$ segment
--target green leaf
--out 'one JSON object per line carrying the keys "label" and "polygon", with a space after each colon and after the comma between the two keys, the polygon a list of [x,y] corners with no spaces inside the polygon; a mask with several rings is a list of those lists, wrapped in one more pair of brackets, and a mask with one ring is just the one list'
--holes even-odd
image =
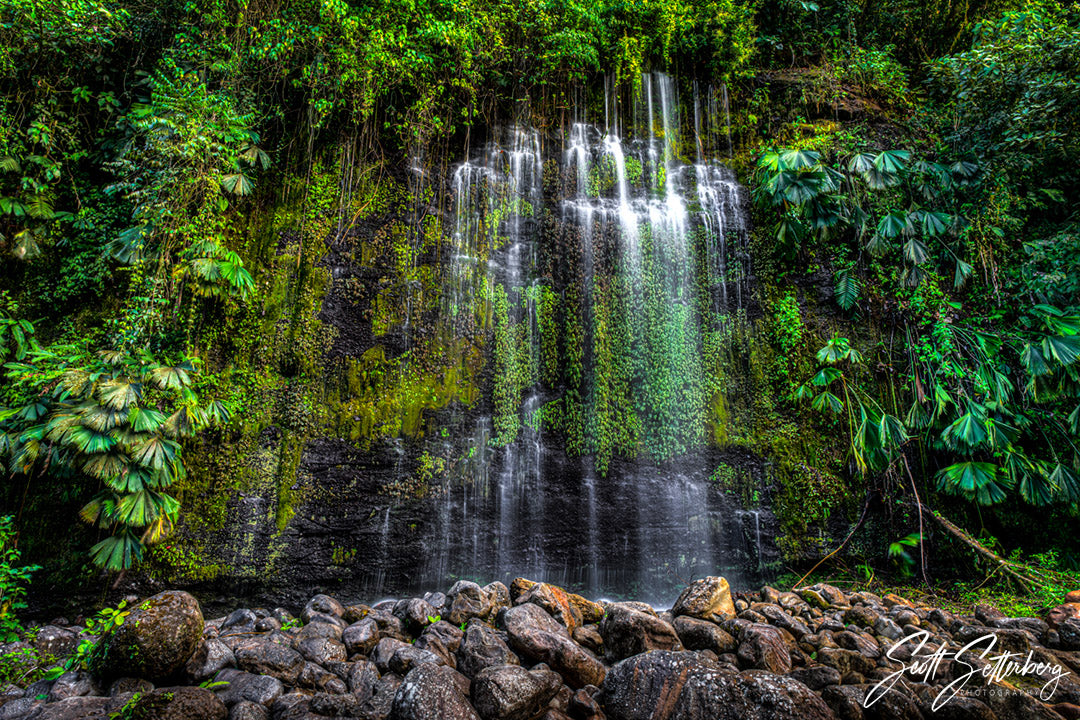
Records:
{"label": "green leaf", "polygon": [[214,400],[209,403],[205,409],[206,417],[211,424],[220,424],[229,422],[231,414],[226,406],[218,400]]}
{"label": "green leaf", "polygon": [[910,231],[911,226],[908,213],[904,211],[892,211],[883,217],[879,222],[877,229],[877,233],[884,237],[893,238]]}
{"label": "green leaf", "polygon": [[227,281],[232,289],[245,299],[254,289],[254,281],[249,272],[244,268],[241,260],[236,253],[230,251],[226,253],[226,258],[218,263],[220,276]]}
{"label": "green leaf", "polygon": [[813,151],[796,150],[788,150],[779,156],[779,167],[783,170],[797,170],[812,167],[820,164],[820,154]]}
{"label": "green leaf", "polygon": [[984,462],[966,461],[946,467],[936,474],[939,489],[948,493],[961,496],[970,501],[974,501],[981,505],[993,505],[1006,499],[1006,493],[997,481],[997,466]]}
{"label": "green leaf", "polygon": [[945,429],[942,436],[948,446],[954,449],[958,449],[964,446],[970,449],[982,444],[986,439],[987,435],[982,423],[976,416],[969,412],[964,414]]}
{"label": "green leaf", "polygon": [[952,222],[952,217],[945,213],[938,212],[922,211],[921,216],[922,227],[923,233],[929,236],[937,236],[944,232]]}
{"label": "green leaf", "polygon": [[835,288],[835,292],[838,304],[845,310],[850,310],[857,300],[860,288],[858,280],[847,271],[842,271],[837,274],[837,279]]}
{"label": "green leaf", "polygon": [[842,373],[834,367],[826,367],[819,370],[810,381],[814,385],[823,387],[828,385],[842,377]]}
{"label": "green leaf", "polygon": [[1045,506],[1050,504],[1053,500],[1055,489],[1048,476],[1044,473],[1042,468],[1035,465],[1032,470],[1023,473],[1019,485],[1019,491],[1025,501],[1036,506]]}
{"label": "green leaf", "polygon": [[1040,377],[1051,372],[1050,368],[1039,349],[1030,343],[1026,343],[1021,354],[1021,361],[1027,371],[1034,377]]}
{"label": "green leaf", "polygon": [[866,249],[875,257],[879,258],[883,257],[890,247],[890,244],[885,237],[875,232],[871,234],[866,244]]}
{"label": "green leaf", "polygon": [[1059,462],[1055,466],[1049,477],[1050,481],[1053,485],[1056,492],[1055,494],[1065,502],[1074,504],[1080,502],[1080,482],[1075,471],[1067,465]]}
{"label": "green leaf", "polygon": [[927,247],[922,241],[915,238],[909,238],[904,244],[904,255],[906,260],[915,265],[921,265],[929,258],[929,252]]}
{"label": "green leaf", "polygon": [[70,429],[64,439],[70,444],[78,448],[80,452],[91,454],[107,452],[117,442],[112,433],[101,433],[82,426],[77,426]]}
{"label": "green leaf", "polygon": [[971,265],[959,259],[956,259],[956,265],[954,277],[954,287],[958,289],[962,288],[971,275],[973,270]]}
{"label": "green leaf", "polygon": [[1067,336],[1045,336],[1042,343],[1042,349],[1045,356],[1055,358],[1062,366],[1068,366],[1074,363],[1080,355],[1080,336],[1074,335]]}
{"label": "green leaf", "polygon": [[119,522],[134,527],[142,527],[148,525],[161,515],[174,513],[178,507],[177,501],[168,495],[150,490],[143,490],[123,496],[117,506],[117,517]]}
{"label": "green leaf", "polygon": [[253,183],[248,177],[241,173],[237,173],[222,176],[220,182],[223,189],[238,196],[245,196],[251,193],[254,187]]}
{"label": "green leaf", "polygon": [[904,169],[910,156],[910,152],[901,150],[888,150],[882,152],[874,158],[873,163],[876,169],[884,172],[897,173]]}
{"label": "green leaf", "polygon": [[122,457],[114,453],[98,453],[90,456],[82,467],[84,473],[101,480],[119,475],[127,466],[126,460]]}
{"label": "green leaf", "polygon": [[156,368],[150,372],[150,377],[153,383],[162,390],[178,390],[191,384],[190,378],[186,370],[181,366],[169,367],[165,366]]}
{"label": "green leaf", "polygon": [[875,167],[866,172],[862,176],[872,190],[883,190],[898,185],[901,181],[899,176],[893,173],[879,170]]}
{"label": "green leaf", "polygon": [[964,161],[958,161],[949,168],[954,175],[966,179],[972,178],[978,172],[978,167],[975,163]]}
{"label": "green leaf", "polygon": [[1051,331],[1060,335],[1069,336],[1080,334],[1080,318],[1073,316],[1048,316],[1044,318],[1044,322]]}
{"label": "green leaf", "polygon": [[131,493],[140,491],[147,488],[154,488],[159,486],[154,473],[147,469],[136,466],[134,467],[126,467],[122,473],[106,480],[107,485],[113,490],[119,493]]}
{"label": "green leaf", "polygon": [[828,409],[838,414],[843,408],[843,402],[835,395],[828,391],[824,391],[812,400],[812,406],[815,410],[822,411]]}
{"label": "green leaf", "polygon": [[152,437],[136,448],[132,455],[132,459],[144,467],[154,470],[159,470],[175,464],[180,448],[179,444],[174,441],[158,437]]}
{"label": "green leaf", "polygon": [[147,408],[143,409],[138,408],[134,408],[129,415],[128,419],[134,431],[141,433],[150,432],[156,432],[162,425],[165,419],[164,414],[154,409]]}
{"label": "green leaf", "polygon": [[136,562],[142,558],[142,546],[137,537],[129,531],[125,530],[120,534],[107,538],[93,546],[90,550],[91,560],[98,566],[114,572],[130,568]]}
{"label": "green leaf", "polygon": [[137,403],[140,397],[140,390],[138,386],[125,379],[116,379],[103,383],[99,388],[99,396],[105,405],[117,411],[126,411],[128,407]]}
{"label": "green leaf", "polygon": [[849,161],[847,167],[850,172],[863,174],[868,172],[874,168],[874,155],[870,153],[861,153],[852,156]]}

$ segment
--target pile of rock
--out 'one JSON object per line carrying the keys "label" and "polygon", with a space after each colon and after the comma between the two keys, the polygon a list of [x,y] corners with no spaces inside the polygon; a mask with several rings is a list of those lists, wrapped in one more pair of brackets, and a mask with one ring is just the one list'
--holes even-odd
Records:
{"label": "pile of rock", "polygon": [[[1076,720],[1080,715],[1080,597],[1069,597],[1043,619],[1006,617],[985,607],[967,617],[913,604],[897,595],[847,594],[827,584],[784,593],[769,587],[733,600],[726,581],[712,576],[688,585],[670,611],[660,612],[643,602],[596,603],[552,585],[517,579],[511,585],[458,582],[447,592],[365,606],[345,606],[325,594],[312,598],[297,619],[285,610],[241,609],[205,624],[197,602],[184,592],[162,592],[137,607],[120,627],[98,640],[88,670],[0,694],[0,720],[23,718],[42,720],[121,717],[178,720],[317,720],[330,717],[375,720],[754,720],[883,719]],[[992,655],[1012,651],[1031,668],[1007,677],[993,676]],[[35,639],[60,652],[73,650],[68,629],[46,626]],[[913,658],[938,652],[939,661],[910,673]],[[996,644],[990,655],[979,657],[989,634]],[[975,649],[956,659],[955,651],[973,642]],[[963,682],[965,691],[954,696],[945,689]]]}

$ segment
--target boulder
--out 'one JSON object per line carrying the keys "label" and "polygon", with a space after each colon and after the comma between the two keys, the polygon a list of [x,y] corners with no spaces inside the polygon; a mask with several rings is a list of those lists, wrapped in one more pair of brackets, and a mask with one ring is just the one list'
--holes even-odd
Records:
{"label": "boulder", "polygon": [[456,667],[456,658],[455,654],[461,646],[464,634],[461,629],[442,620],[428,626],[414,644],[414,647],[432,652],[444,659],[452,667]]}
{"label": "boulder", "polygon": [[60,659],[68,657],[76,651],[80,641],[78,633],[71,629],[47,624],[39,629],[33,640],[33,645],[42,656]]}
{"label": "boulder", "polygon": [[321,692],[316,694],[310,699],[310,710],[320,716],[337,717],[359,717],[362,712],[363,701],[353,694],[333,694]]}
{"label": "boulder", "polygon": [[344,630],[345,629],[333,623],[319,622],[314,622],[301,627],[296,635],[297,642],[301,642],[305,640],[326,639],[341,642]]}
{"label": "boulder", "polygon": [[376,621],[380,637],[390,637],[404,641],[409,641],[411,638],[407,632],[403,622],[396,616],[392,612],[393,604],[388,607],[382,607],[378,606],[372,609],[365,618]]}
{"label": "boulder", "polygon": [[9,703],[0,708],[0,719],[5,720],[109,720],[110,713],[117,711],[123,706],[114,699],[101,697],[73,697],[60,701],[46,704],[41,700],[29,698]]}
{"label": "boulder", "polygon": [[457,673],[449,667],[426,663],[412,669],[401,683],[394,697],[390,715],[391,720],[480,720],[476,712],[465,697],[456,678]]}
{"label": "boulder", "polygon": [[714,623],[689,616],[680,616],[675,618],[673,626],[683,646],[691,650],[711,650],[718,655],[736,651],[738,646],[737,640]]}
{"label": "boulder", "polygon": [[308,638],[298,641],[297,650],[306,660],[322,665],[332,662],[346,660],[346,650],[343,644],[332,639],[323,637],[324,638]]}
{"label": "boulder", "polygon": [[253,611],[249,609],[242,608],[234,611],[226,617],[219,627],[219,634],[223,635],[228,634],[249,633],[254,631],[258,618]]}
{"label": "boulder", "polygon": [[600,624],[600,630],[606,655],[610,660],[619,660],[634,655],[653,650],[681,650],[681,643],[678,635],[671,625],[657,617],[644,613],[620,603],[615,603],[608,607],[608,612]]}
{"label": "boulder", "polygon": [[213,678],[215,674],[226,668],[235,667],[235,658],[233,652],[223,643],[216,639],[209,639],[201,644],[185,665],[185,672],[189,678],[195,682],[200,682]]}
{"label": "boulder", "polygon": [[766,670],[784,675],[791,670],[792,665],[789,649],[781,630],[765,624],[752,624],[744,629],[741,635],[737,655],[741,665],[746,668]]}
{"label": "boulder", "polygon": [[229,720],[269,720],[269,714],[268,709],[260,705],[246,701],[243,701],[233,706],[230,711],[229,716]]}
{"label": "boulder", "polygon": [[583,617],[577,605],[571,602],[568,593],[560,587],[546,583],[538,583],[525,592],[516,600],[516,604],[532,603],[541,607],[571,632],[577,627],[583,624]]}
{"label": "boulder", "polygon": [[483,587],[484,591],[491,600],[493,604],[493,609],[496,613],[500,610],[512,606],[512,602],[509,589],[502,582],[496,581]]}
{"label": "boulder", "polygon": [[589,684],[600,685],[606,672],[605,666],[591,653],[578,645],[572,640],[566,628],[537,605],[527,603],[503,611],[500,615],[500,621],[508,633],[511,646],[519,652],[537,662],[544,662],[561,675],[567,684],[574,688],[579,688]]}
{"label": "boulder", "polygon": [[410,645],[405,645],[397,650],[391,658],[388,664],[390,671],[404,677],[414,667],[424,664],[448,665],[447,661],[438,655],[430,651]]}
{"label": "boulder", "polygon": [[855,672],[865,676],[876,667],[876,663],[858,652],[846,649],[824,647],[818,652],[817,659],[820,663],[835,668],[843,677]]}
{"label": "boulder", "polygon": [[295,684],[300,687],[339,694],[343,694],[348,691],[347,686],[341,678],[317,664],[307,661],[302,666]]}
{"label": "boulder", "polygon": [[793,670],[787,676],[802,683],[813,690],[820,691],[831,685],[840,685],[842,674],[834,667],[819,664]]}
{"label": "boulder", "polygon": [[393,611],[394,616],[401,620],[407,632],[416,635],[420,633],[422,629],[433,622],[435,617],[439,613],[427,601],[417,598],[399,600],[395,605]]}
{"label": "boulder", "polygon": [[234,654],[238,668],[256,674],[266,675],[276,678],[289,685],[295,685],[304,664],[304,657],[284,644],[264,640],[239,647]]}
{"label": "boulder", "polygon": [[1051,629],[1055,629],[1063,622],[1071,618],[1075,618],[1080,617],[1080,603],[1067,603],[1055,607],[1048,611],[1046,621]]}
{"label": "boulder", "polygon": [[467,626],[463,639],[456,654],[458,670],[470,679],[487,667],[509,664],[519,665],[519,660],[504,640],[502,634],[477,620]]}
{"label": "boulder", "polygon": [[609,720],[834,720],[831,711],[808,687],[790,678],[757,671],[738,673],[704,662],[696,654],[687,652],[653,651],[624,660],[610,669],[602,686],[604,710]]}
{"label": "boulder", "polygon": [[468,581],[458,581],[451,588],[447,594],[447,605],[450,609],[448,619],[451,624],[459,626],[473,618],[487,619],[495,606],[491,598],[478,584]]}
{"label": "boulder", "polygon": [[1057,629],[1062,647],[1067,650],[1080,650],[1080,618],[1070,618],[1059,624]]}
{"label": "boulder", "polygon": [[587,649],[597,654],[603,653],[603,638],[599,631],[599,624],[590,624],[577,628],[572,632],[572,636],[575,641]]}
{"label": "boulder", "polygon": [[718,621],[735,616],[736,612],[727,580],[721,577],[711,576],[693,581],[681,593],[671,611],[673,616],[687,615],[707,620]]}
{"label": "boulder", "polygon": [[381,638],[377,621],[371,618],[366,618],[346,627],[342,632],[341,637],[348,655],[369,655]]}
{"label": "boulder", "polygon": [[116,697],[128,693],[137,693],[144,694],[153,691],[155,688],[154,684],[142,679],[126,677],[117,679],[109,686],[108,695],[111,697]]}
{"label": "boulder", "polygon": [[282,683],[279,679],[264,675],[257,675],[237,670],[227,669],[220,672],[215,680],[228,683],[213,689],[225,705],[231,707],[242,702],[248,702],[270,707],[284,692],[284,688]]}
{"label": "boulder", "polygon": [[310,712],[310,702],[311,696],[305,693],[297,692],[292,692],[279,697],[270,709],[270,716],[275,720],[314,720],[318,716],[313,716]]}
{"label": "boulder", "polygon": [[202,687],[179,686],[160,688],[138,699],[125,717],[151,717],[155,720],[225,720],[228,715],[226,704],[213,692]]}
{"label": "boulder", "polygon": [[538,714],[556,694],[562,684],[559,675],[541,666],[531,671],[516,665],[503,665],[486,668],[478,673],[472,682],[471,697],[476,710],[484,720],[528,720]]}
{"label": "boulder", "polygon": [[171,676],[183,667],[200,646],[204,623],[198,601],[188,593],[180,591],[166,591],[153,596],[134,608],[121,624],[102,636],[91,652],[89,667],[94,674],[107,679],[130,675],[136,675],[153,681]]}
{"label": "boulder", "polygon": [[369,659],[376,665],[380,673],[385,673],[390,671],[389,667],[390,661],[398,650],[405,648],[411,648],[412,646],[405,642],[394,638],[382,638],[370,655]]}
{"label": "boulder", "polygon": [[402,677],[389,672],[381,677],[375,687],[371,698],[364,702],[360,716],[366,720],[385,720],[390,715],[397,692],[403,681]]}
{"label": "boulder", "polygon": [[103,691],[101,687],[89,673],[79,670],[63,673],[52,685],[48,694],[48,701],[53,702],[72,697],[81,697],[91,695],[102,695]]}
{"label": "boulder", "polygon": [[367,660],[362,660],[352,664],[346,679],[348,690],[364,702],[373,695],[380,676],[374,663]]}
{"label": "boulder", "polygon": [[340,602],[333,598],[322,593],[311,598],[301,613],[301,619],[306,624],[311,622],[317,618],[328,616],[340,619],[345,615],[346,609]]}
{"label": "boulder", "polygon": [[849,625],[855,625],[866,628],[872,628],[880,616],[872,609],[863,605],[859,605],[846,610],[843,617],[844,622]]}
{"label": "boulder", "polygon": [[538,583],[519,576],[513,580],[509,588],[510,599],[512,604],[517,604],[518,598]]}

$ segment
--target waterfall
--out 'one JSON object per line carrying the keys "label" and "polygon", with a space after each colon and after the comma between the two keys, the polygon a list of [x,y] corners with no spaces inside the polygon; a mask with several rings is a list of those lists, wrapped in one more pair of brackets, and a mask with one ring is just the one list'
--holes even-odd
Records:
{"label": "waterfall", "polygon": [[[730,169],[719,160],[721,128],[728,128],[726,94],[707,89],[704,103],[696,83],[689,112],[682,112],[676,80],[662,73],[646,73],[632,89],[606,79],[602,123],[589,122],[584,107],[574,108],[573,119],[559,134],[519,123],[494,128],[480,150],[456,165],[450,183],[453,217],[442,314],[444,326],[461,335],[474,331],[498,300],[505,310],[492,321],[503,342],[490,361],[494,410],[477,418],[470,457],[444,485],[439,510],[424,527],[425,558],[416,585],[437,586],[458,577],[509,580],[521,574],[608,596],[659,591],[698,575],[724,573],[735,579],[762,572],[760,517],[755,544],[747,540],[736,504],[709,484],[709,467],[679,459],[705,445],[704,426],[714,388],[703,365],[706,335],[719,332],[745,306],[747,280],[742,190]],[[552,386],[542,379],[540,296],[547,291],[564,304],[559,323],[581,322],[580,347],[567,348],[583,357],[580,387]],[[580,459],[547,437],[548,416],[571,389],[587,413]],[[557,165],[560,180],[545,187],[545,161]],[[572,279],[573,287],[553,288],[552,269]]]}

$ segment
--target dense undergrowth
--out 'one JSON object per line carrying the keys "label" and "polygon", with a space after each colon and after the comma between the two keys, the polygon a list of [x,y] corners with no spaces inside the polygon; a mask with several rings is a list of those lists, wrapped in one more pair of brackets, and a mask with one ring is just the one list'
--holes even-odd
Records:
{"label": "dense undergrowth", "polygon": [[[1069,580],[1040,580],[1039,561],[1059,573],[1080,563],[1072,531],[1080,503],[1080,221],[1077,217],[1080,42],[1077,6],[1053,2],[743,2],[739,0],[348,3],[344,2],[0,0],[0,354],[0,454],[6,464],[2,503],[24,532],[24,548],[58,584],[135,566],[178,583],[267,569],[227,567],[202,543],[227,523],[229,501],[240,492],[271,497],[274,523],[283,530],[300,500],[319,497],[298,475],[305,444],[321,435],[343,438],[364,452],[394,440],[413,444],[412,467],[383,491],[397,502],[425,496],[475,461],[478,448],[448,434],[444,414],[491,403],[498,443],[510,443],[532,418],[521,416],[523,388],[541,382],[556,396],[543,415],[571,454],[592,455],[601,473],[614,456],[663,458],[699,447],[742,448],[773,461],[769,488],[753,487],[732,466],[717,467],[714,480],[752,505],[768,490],[781,519],[784,562],[795,565],[835,550],[846,531],[825,530],[831,519],[864,526],[840,555],[886,576],[975,574],[971,546],[937,528],[919,505],[930,505],[966,528],[977,545],[1017,560],[1016,592],[1055,592]],[[513,321],[503,286],[455,310],[455,332],[409,335],[402,329],[430,322],[446,301],[437,258],[449,231],[439,214],[416,210],[448,203],[436,188],[416,186],[400,169],[416,157],[431,171],[445,170],[473,132],[511,118],[551,131],[580,103],[596,105],[603,83],[634,85],[647,70],[661,70],[729,99],[733,162],[755,196],[751,252],[758,312],[700,339],[704,357],[678,359],[688,395],[662,392],[636,408],[627,353],[632,319],[611,314],[628,290],[615,283],[595,287],[597,328],[585,331],[575,283],[552,272],[535,289],[540,355],[525,356],[528,328]],[[345,337],[321,315],[331,290],[366,313],[359,337]],[[368,274],[335,281],[325,263],[340,254]],[[675,435],[648,428],[650,414],[684,413]],[[585,352],[598,369],[589,394],[582,379]]]}

